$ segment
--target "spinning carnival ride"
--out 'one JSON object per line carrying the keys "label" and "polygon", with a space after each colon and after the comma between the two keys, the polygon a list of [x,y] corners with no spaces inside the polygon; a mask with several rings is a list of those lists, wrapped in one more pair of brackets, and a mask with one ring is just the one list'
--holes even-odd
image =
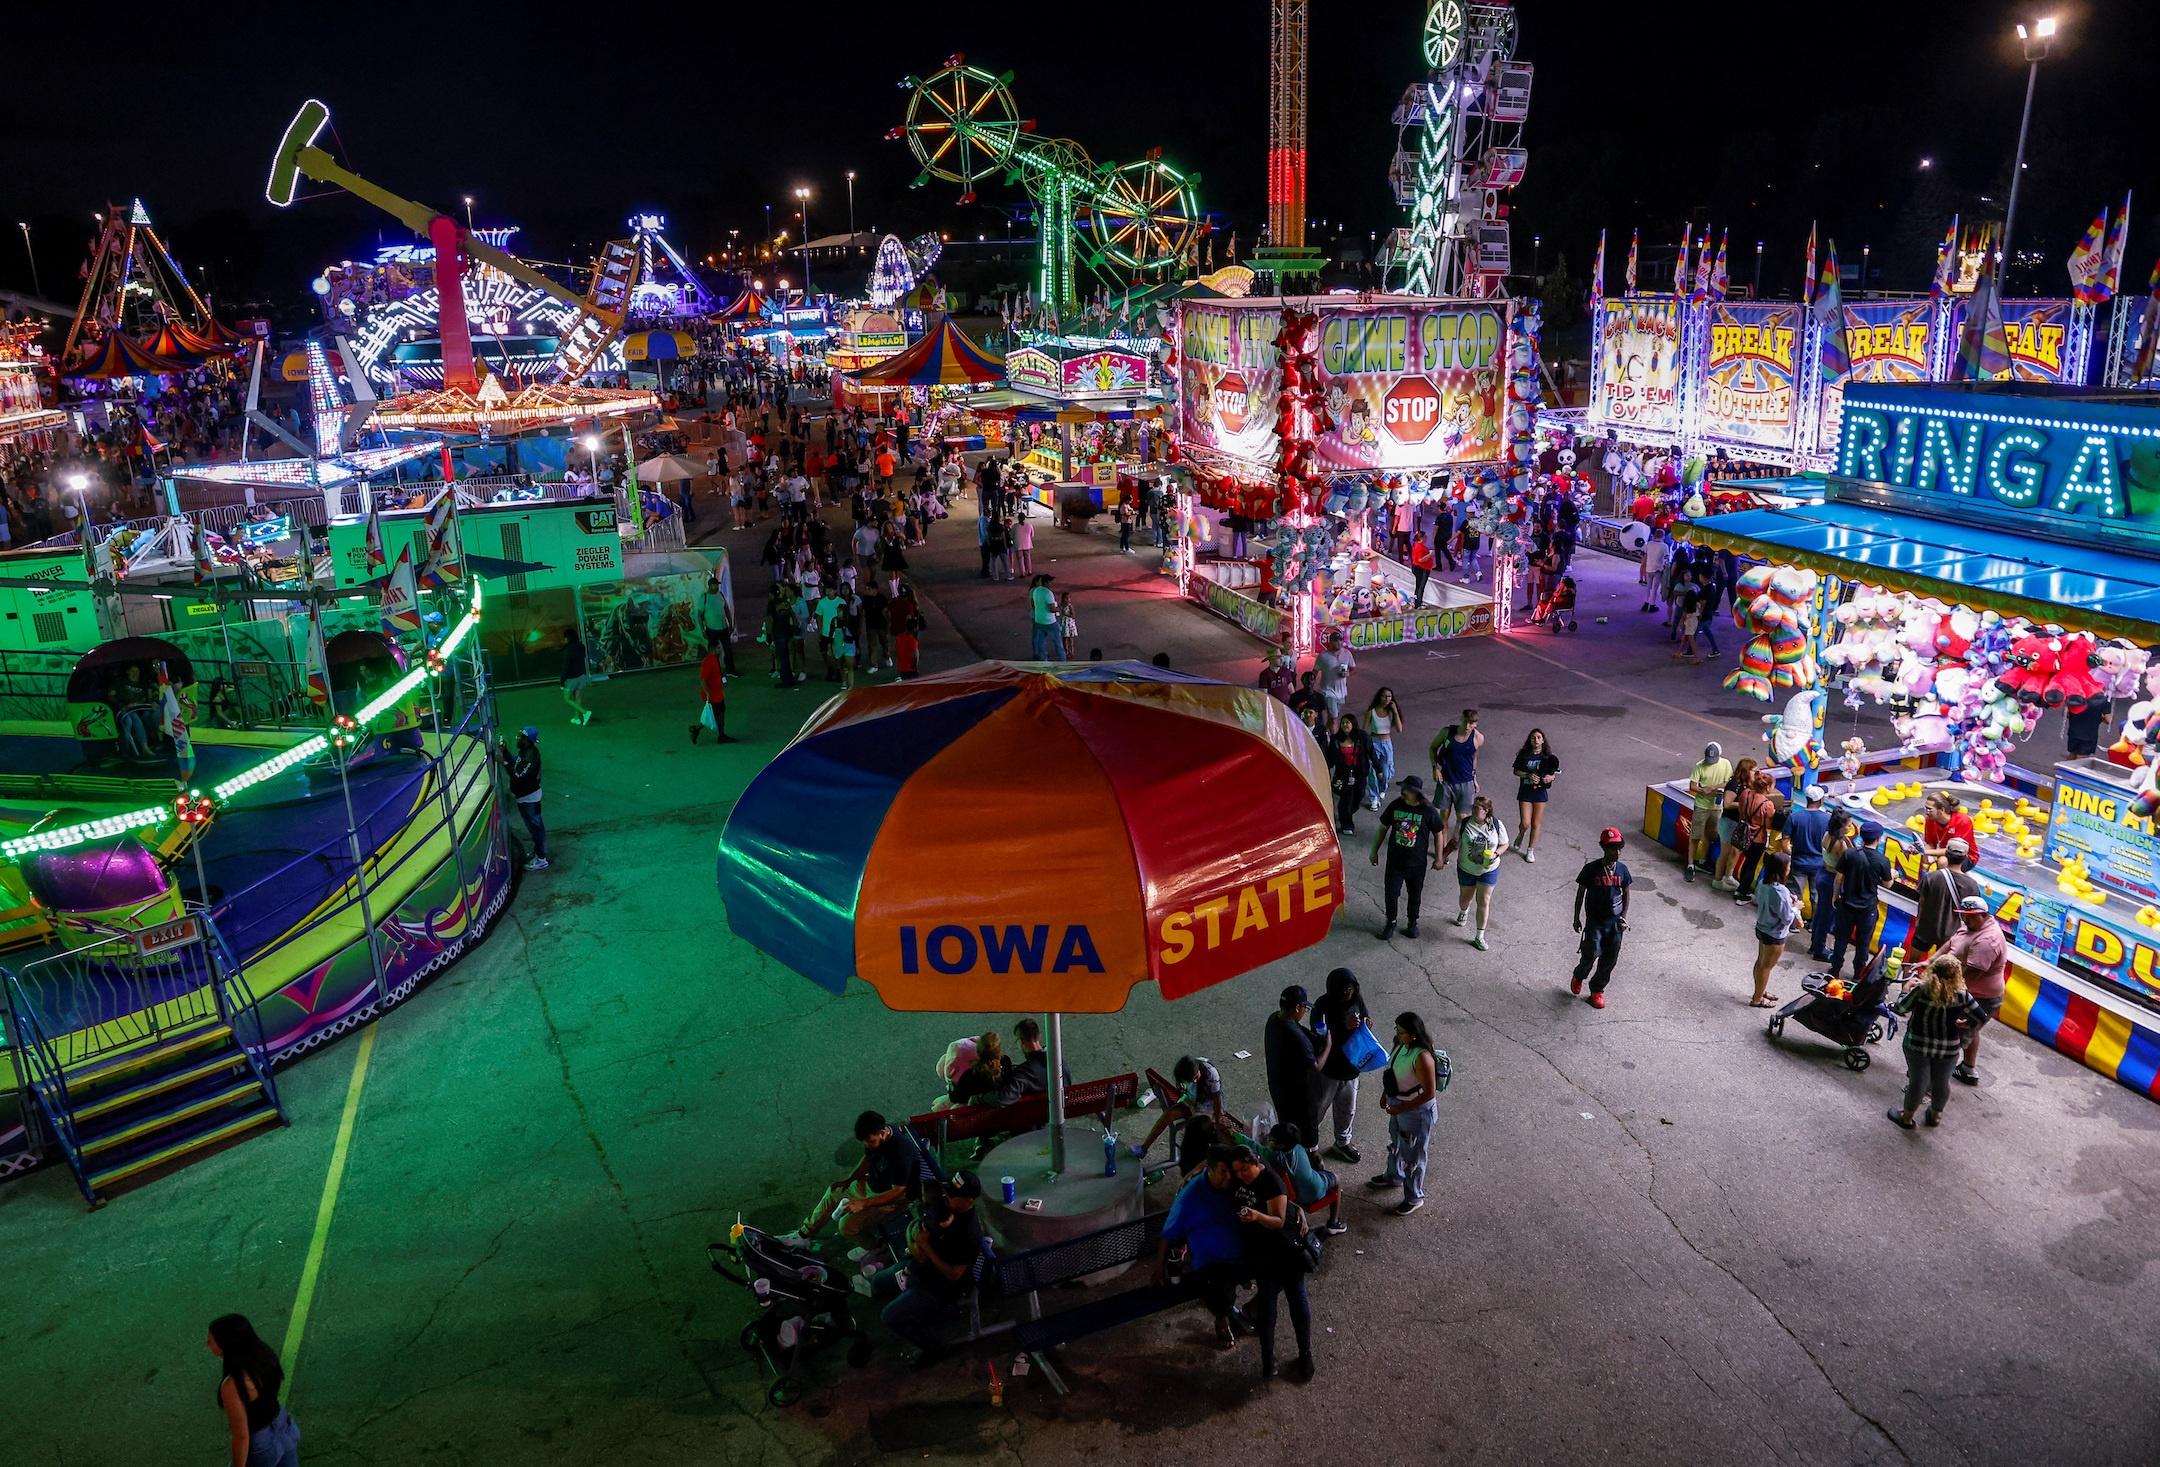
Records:
{"label": "spinning carnival ride", "polygon": [[978,184],[996,174],[1025,186],[1034,202],[1040,234],[1036,298],[1062,315],[1076,306],[1075,264],[1084,264],[1107,282],[1123,286],[1146,276],[1189,268],[1205,224],[1196,190],[1198,175],[1183,173],[1154,152],[1123,164],[1097,164],[1075,140],[1036,137],[1034,120],[1020,118],[1010,90],[1011,74],[994,75],[956,54],[927,79],[909,77],[903,84],[910,92],[906,120],[886,136],[905,140],[922,167],[913,187],[937,178],[962,184],[961,204],[975,203]]}
{"label": "spinning carnival ride", "polygon": [[1534,68],[1514,59],[1518,25],[1511,0],[1475,4],[1459,0],[1429,0],[1423,34],[1423,56],[1429,76],[1409,88],[1392,116],[1401,136],[1388,176],[1393,194],[1410,212],[1410,223],[1393,231],[1381,257],[1392,287],[1411,294],[1482,298],[1496,292],[1511,263],[1504,193],[1521,181],[1528,156],[1520,143]]}
{"label": "spinning carnival ride", "polygon": [[[645,410],[657,406],[651,394],[582,387],[578,380],[607,361],[628,316],[645,254],[637,238],[610,241],[594,264],[588,289],[580,296],[449,215],[393,194],[349,171],[313,144],[330,119],[327,106],[310,98],[289,125],[274,158],[265,196],[279,208],[292,205],[300,177],[332,185],[376,205],[432,241],[434,286],[408,298],[409,315],[431,307],[440,343],[440,387],[385,400],[375,416],[378,425],[503,435],[542,425]],[[532,312],[543,310],[562,326],[547,360],[524,381],[509,386],[475,353],[473,321],[524,334]],[[388,344],[383,341],[364,370],[375,376]],[[455,297],[464,310],[443,310],[443,300]]]}

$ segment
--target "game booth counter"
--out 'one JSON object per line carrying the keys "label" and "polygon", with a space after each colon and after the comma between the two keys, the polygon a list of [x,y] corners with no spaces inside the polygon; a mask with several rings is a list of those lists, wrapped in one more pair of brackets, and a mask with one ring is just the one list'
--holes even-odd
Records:
{"label": "game booth counter", "polygon": [[1215,613],[1300,651],[1311,651],[1337,631],[1355,648],[1503,631],[1503,600],[1435,573],[1419,606],[1412,570],[1381,551],[1388,513],[1402,505],[1427,521],[1441,503],[1470,499],[1476,523],[1503,540],[1499,586],[1507,586],[1514,524],[1507,496],[1527,486],[1535,395],[1535,305],[1392,296],[1180,300],[1174,345],[1180,456],[1193,470],[1191,492],[1179,500],[1179,540],[1171,562],[1185,592]]}
{"label": "game booth counter", "polygon": [[[1914,915],[1924,797],[1939,788],[1957,792],[1976,829],[1981,883],[2013,940],[2013,970],[2002,1021],[2128,1085],[2160,1099],[2160,847],[2154,829],[2160,724],[2149,650],[2160,641],[2160,405],[2149,395],[2006,383],[1872,387],[1846,396],[1836,463],[1823,502],[1735,514],[1686,526],[1685,538],[1754,560],[1733,613],[1750,639],[1728,684],[1764,696],[1793,693],[1771,734],[1771,762],[1884,827],[1895,879],[1884,901],[1879,941],[1902,942]],[[1828,751],[1819,678],[1890,707],[1902,745],[1871,754],[1851,739]],[[1690,819],[1684,785],[1668,782],[1646,794],[1645,832],[1678,850]],[[2053,717],[2070,719],[2068,747],[2095,751],[2036,771],[2015,763],[2018,745]]]}

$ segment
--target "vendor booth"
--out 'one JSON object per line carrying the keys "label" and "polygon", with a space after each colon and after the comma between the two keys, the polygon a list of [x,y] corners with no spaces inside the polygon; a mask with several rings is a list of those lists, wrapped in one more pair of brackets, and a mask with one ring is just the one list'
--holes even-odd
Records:
{"label": "vendor booth", "polygon": [[[2001,1021],[2160,1099],[2160,839],[2154,828],[2160,724],[2148,656],[2160,625],[2160,410],[2148,395],[2007,383],[1959,386],[1876,386],[1846,394],[1835,463],[1821,502],[1741,512],[1685,526],[1684,538],[1761,562],[1734,613],[1755,637],[1729,684],[1795,690],[1772,749],[1795,783],[1812,779],[1884,830],[1896,880],[1885,898],[1879,942],[1903,941],[1923,860],[1921,800],[1937,788],[1958,793],[1978,835],[1979,879],[2013,944],[2013,974]],[[1824,747],[1818,680],[1891,707],[1901,746],[1872,752],[1847,745],[1833,762]],[[2095,751],[2036,771],[2018,762],[2018,745],[2053,717],[2071,718],[2069,746]],[[1662,784],[1647,794],[1645,833],[1681,846],[1690,818],[1684,789]],[[1791,620],[1746,592],[1789,575],[1805,579],[1810,594],[1786,596]],[[1763,650],[1797,636],[1807,647],[1790,659]],[[2119,737],[2101,731],[2120,717]]]}
{"label": "vendor booth", "polygon": [[[1189,596],[1259,634],[1304,650],[1339,634],[1352,647],[1439,639],[1500,629],[1515,526],[1506,499],[1528,486],[1536,373],[1534,305],[1365,296],[1292,302],[1277,298],[1178,302],[1179,446],[1193,473],[1193,491],[1181,499],[1174,569]],[[1496,595],[1436,573],[1419,596],[1410,567],[1387,552],[1389,529],[1406,520],[1428,536],[1465,500],[1473,523],[1499,541]]]}

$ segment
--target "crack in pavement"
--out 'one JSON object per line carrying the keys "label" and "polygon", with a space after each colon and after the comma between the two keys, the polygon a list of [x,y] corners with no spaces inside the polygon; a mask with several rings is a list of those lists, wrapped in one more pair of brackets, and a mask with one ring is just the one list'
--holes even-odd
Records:
{"label": "crack in pavement", "polygon": [[1597,1091],[1573,1077],[1544,1050],[1473,1009],[1453,995],[1443,991],[1430,965],[1408,952],[1400,952],[1405,961],[1423,975],[1433,996],[1504,1040],[1535,1055],[1571,1089],[1595,1102],[1642,1153],[1650,1171],[1644,1199],[1665,1221],[1675,1236],[1696,1256],[1730,1280],[1797,1346],[1835,1397],[1856,1418],[1882,1437],[1904,1462],[1914,1460],[1892,1431],[1881,1421],[1860,1408],[1837,1383],[1818,1354],[1734,1268],[1704,1251],[1657,1196],[1658,1169],[1655,1155],[1625,1118],[1616,1112]]}

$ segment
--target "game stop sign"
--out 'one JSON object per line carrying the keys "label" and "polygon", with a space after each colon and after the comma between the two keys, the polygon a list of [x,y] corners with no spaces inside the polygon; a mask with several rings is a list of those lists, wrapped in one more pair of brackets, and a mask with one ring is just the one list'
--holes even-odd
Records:
{"label": "game stop sign", "polygon": [[1237,372],[1228,372],[1218,381],[1214,393],[1216,413],[1224,432],[1232,434],[1240,433],[1245,425],[1249,406],[1249,390],[1245,379]]}
{"label": "game stop sign", "polygon": [[1391,386],[1382,398],[1382,421],[1388,433],[1401,444],[1422,444],[1438,426],[1440,414],[1440,396],[1429,379],[1421,375],[1406,375]]}

